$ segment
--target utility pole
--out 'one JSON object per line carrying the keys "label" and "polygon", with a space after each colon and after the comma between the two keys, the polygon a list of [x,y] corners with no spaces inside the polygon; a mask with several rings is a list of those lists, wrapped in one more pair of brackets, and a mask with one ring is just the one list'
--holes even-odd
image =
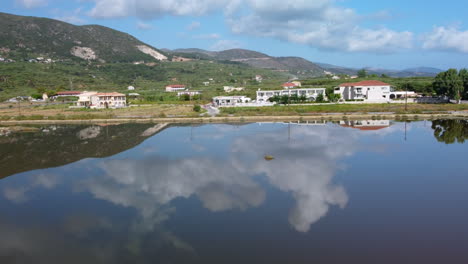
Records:
{"label": "utility pole", "polygon": [[409,84],[405,83],[405,93],[406,91],[405,100],[405,112],[407,112],[407,106],[408,92],[408,85]]}

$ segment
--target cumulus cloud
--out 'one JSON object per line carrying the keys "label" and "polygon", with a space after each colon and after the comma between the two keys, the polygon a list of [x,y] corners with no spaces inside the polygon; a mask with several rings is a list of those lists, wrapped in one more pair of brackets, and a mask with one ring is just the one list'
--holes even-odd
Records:
{"label": "cumulus cloud", "polygon": [[16,0],[15,2],[21,6],[25,8],[29,9],[45,6],[49,3],[45,0]]}
{"label": "cumulus cloud", "polygon": [[442,26],[438,27],[435,27],[432,32],[428,34],[424,37],[423,48],[430,50],[452,51],[459,52],[468,53],[468,31],[462,31],[455,27],[447,27]]}
{"label": "cumulus cloud", "polygon": [[210,47],[211,50],[215,51],[219,51],[231,49],[240,48],[243,46],[241,42],[240,41],[232,40],[219,40]]}
{"label": "cumulus cloud", "polygon": [[268,4],[262,0],[249,0],[249,12],[246,16],[244,11],[230,16],[227,20],[234,33],[265,37],[277,38],[285,41],[307,45],[321,49],[354,52],[391,52],[411,48],[413,43],[413,34],[407,31],[401,32],[394,31],[386,28],[370,29],[359,26],[361,18],[353,9],[338,7],[331,1],[306,1],[294,0],[284,4],[278,0]]}
{"label": "cumulus cloud", "polygon": [[[113,17],[134,16],[148,18],[155,18],[163,15],[184,16],[195,16],[204,15],[214,11],[223,11],[227,22],[233,32],[239,34],[273,38],[327,50],[332,50],[354,52],[393,52],[403,49],[410,49],[413,45],[413,33],[406,31],[395,31],[384,27],[376,28],[367,28],[360,26],[363,19],[373,19],[372,16],[359,15],[352,9],[338,6],[334,0],[318,0],[314,1],[296,0],[283,1],[279,0],[205,0],[201,1],[175,0],[152,1],[144,0],[95,0],[95,5],[90,14],[95,17]],[[377,12],[374,19],[379,19],[382,15],[386,17],[390,16],[387,11]],[[194,23],[186,29],[192,30],[198,27],[198,23]]]}

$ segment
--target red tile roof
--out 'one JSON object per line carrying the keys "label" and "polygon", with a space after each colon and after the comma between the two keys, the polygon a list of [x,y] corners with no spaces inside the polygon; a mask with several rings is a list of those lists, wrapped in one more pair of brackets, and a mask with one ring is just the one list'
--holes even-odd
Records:
{"label": "red tile roof", "polygon": [[345,87],[352,86],[350,87],[363,86],[389,86],[391,85],[380,81],[374,80],[370,80],[366,81],[362,81],[353,83],[344,83],[338,86],[341,87]]}
{"label": "red tile roof", "polygon": [[296,87],[297,85],[293,83],[291,83],[287,82],[289,83],[285,83],[281,86],[286,87]]}

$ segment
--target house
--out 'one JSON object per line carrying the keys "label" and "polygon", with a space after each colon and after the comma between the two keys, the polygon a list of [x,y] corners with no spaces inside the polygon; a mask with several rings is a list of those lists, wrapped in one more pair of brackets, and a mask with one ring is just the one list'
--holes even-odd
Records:
{"label": "house", "polygon": [[282,84],[282,87],[285,89],[294,89],[297,85],[293,83],[289,82]]}
{"label": "house", "polygon": [[128,86],[127,90],[131,91],[135,90],[135,87],[133,86]]}
{"label": "house", "polygon": [[90,107],[91,105],[91,97],[97,94],[97,92],[83,92],[83,93],[79,95],[79,98],[77,102],[77,106],[80,107]]}
{"label": "house", "polygon": [[255,79],[257,82],[262,82],[263,80],[263,76],[261,75],[257,75],[256,74]]}
{"label": "house", "polygon": [[106,93],[88,92],[83,92],[79,97],[77,104],[78,107],[102,108],[121,108],[126,107],[126,96],[127,95],[115,92]]}
{"label": "house", "polygon": [[257,102],[269,102],[270,97],[279,96],[283,96],[285,95],[291,97],[289,96],[295,95],[299,97],[304,96],[305,96],[307,100],[311,101],[315,101],[316,99],[319,95],[323,95],[325,97],[326,88],[301,88],[300,89],[296,89],[274,90],[258,90],[257,93]]}
{"label": "house", "polygon": [[242,87],[237,87],[229,86],[225,86],[223,87],[225,92],[229,93],[235,91],[242,91],[246,88]]}
{"label": "house", "polygon": [[211,83],[208,81],[207,81],[202,83],[206,86],[207,86]]}
{"label": "house", "polygon": [[335,88],[334,93],[336,94],[340,94],[342,99],[347,100],[359,100],[366,101],[383,102],[387,102],[394,99],[400,98],[404,95],[415,95],[415,93],[406,91],[402,92],[395,92],[391,85],[380,81],[372,80],[367,80],[369,81],[364,81],[352,83],[344,83]]}
{"label": "house", "polygon": [[251,98],[249,98],[245,96],[217,96],[219,97],[214,97],[212,101],[214,105],[219,107],[226,106],[234,106],[251,102]]}
{"label": "house", "polygon": [[333,80],[337,80],[342,79],[338,76],[335,75],[333,76],[332,77]]}
{"label": "house", "polygon": [[196,95],[200,95],[201,93],[200,91],[196,91],[184,90],[186,91],[181,91],[177,92],[177,96],[179,97],[183,95],[187,95],[191,97],[195,96]]}
{"label": "house", "polygon": [[174,92],[186,90],[186,86],[184,85],[169,85],[165,87],[166,92]]}
{"label": "house", "polygon": [[301,87],[302,86],[301,82],[297,81],[292,81],[291,83],[295,85],[297,87]]}

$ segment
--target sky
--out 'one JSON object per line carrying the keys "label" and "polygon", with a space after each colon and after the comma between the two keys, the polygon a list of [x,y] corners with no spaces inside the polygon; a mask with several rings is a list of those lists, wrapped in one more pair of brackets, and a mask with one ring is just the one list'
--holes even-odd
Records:
{"label": "sky", "polygon": [[371,0],[68,0],[2,0],[0,11],[13,14],[53,18],[77,25],[98,24],[126,32],[159,49],[198,48],[217,51],[234,48],[242,48],[262,52],[272,56],[299,56],[314,62],[320,62],[355,68],[368,67],[392,69],[403,69],[423,66],[443,69],[468,67],[468,17],[464,14],[468,7],[468,3],[463,0],[447,0],[443,2],[431,0],[383,0],[379,1]]}

